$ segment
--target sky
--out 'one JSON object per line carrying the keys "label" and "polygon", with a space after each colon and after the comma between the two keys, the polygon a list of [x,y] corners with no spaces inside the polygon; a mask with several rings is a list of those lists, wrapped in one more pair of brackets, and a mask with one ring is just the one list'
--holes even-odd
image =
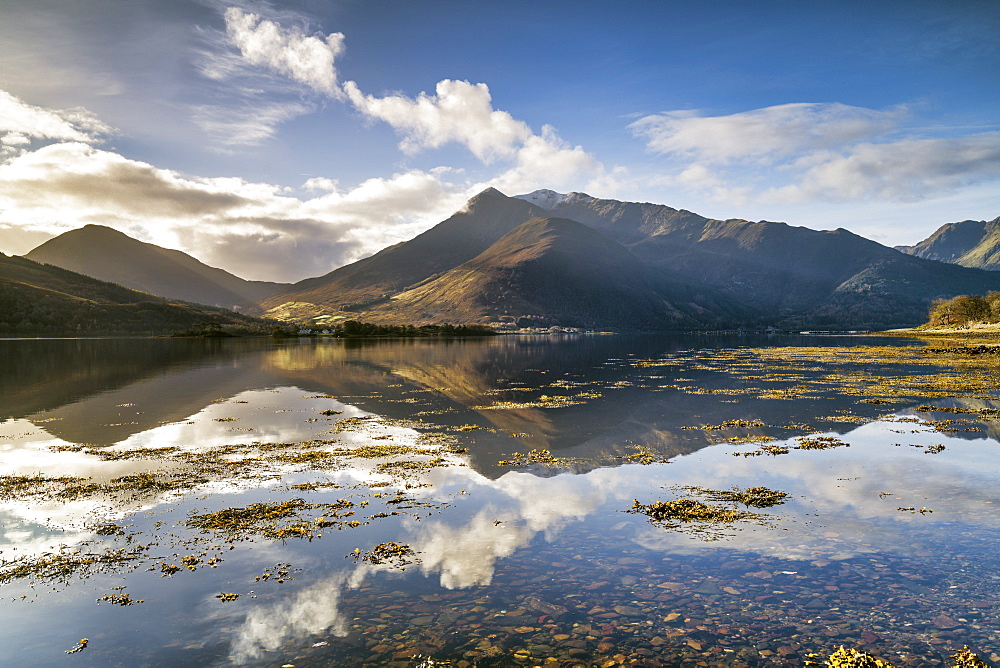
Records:
{"label": "sky", "polygon": [[90,223],[111,226],[141,240],[180,250],[245,278],[291,282],[322,274],[413,236],[446,218],[488,186],[513,196],[545,188],[629,201],[653,202],[715,218],[780,221],[816,229],[844,228],[888,245],[917,243],[944,223],[1000,217],[1000,3],[972,1],[676,0],[609,2],[399,0],[0,0],[0,253],[21,254],[54,236]]}

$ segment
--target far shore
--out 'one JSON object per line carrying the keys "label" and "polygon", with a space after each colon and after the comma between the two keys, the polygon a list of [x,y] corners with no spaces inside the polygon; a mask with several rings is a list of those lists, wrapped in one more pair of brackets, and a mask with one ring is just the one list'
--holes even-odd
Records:
{"label": "far shore", "polygon": [[966,325],[951,327],[931,327],[926,325],[910,328],[893,329],[880,332],[872,332],[877,335],[900,336],[926,336],[973,337],[1000,338],[1000,323],[971,323]]}

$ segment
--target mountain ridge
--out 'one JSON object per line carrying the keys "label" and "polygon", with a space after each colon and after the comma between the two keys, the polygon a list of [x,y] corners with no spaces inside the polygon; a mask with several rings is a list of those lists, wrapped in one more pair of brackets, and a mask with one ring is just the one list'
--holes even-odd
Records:
{"label": "mountain ridge", "polygon": [[24,255],[27,259],[59,267],[105,281],[164,297],[227,308],[246,307],[284,288],[285,284],[246,280],[218,268],[212,267],[181,251],[162,247],[135,239],[115,229],[103,225],[89,224],[83,227],[68,231],[41,244]]}
{"label": "mountain ridge", "polygon": [[969,220],[946,224],[939,228],[926,239],[912,246],[897,246],[896,249],[913,256],[961,265],[967,267],[996,271],[1000,270],[1000,216],[990,221],[977,221]]}

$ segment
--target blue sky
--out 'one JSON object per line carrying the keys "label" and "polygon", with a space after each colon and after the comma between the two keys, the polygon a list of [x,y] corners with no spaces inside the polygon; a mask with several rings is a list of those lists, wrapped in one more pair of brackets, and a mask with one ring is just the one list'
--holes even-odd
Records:
{"label": "blue sky", "polygon": [[777,220],[822,230],[843,227],[886,244],[915,243],[948,221],[993,219],[1000,214],[1000,8],[997,2],[467,2],[304,0],[286,2],[155,0],[0,0],[0,252],[22,253],[55,234],[89,223],[107,224],[143,240],[182,250],[247,278],[291,281],[320,274],[413,235],[448,216],[479,190],[491,185],[511,195],[545,188],[619,199],[656,202],[714,217]]}

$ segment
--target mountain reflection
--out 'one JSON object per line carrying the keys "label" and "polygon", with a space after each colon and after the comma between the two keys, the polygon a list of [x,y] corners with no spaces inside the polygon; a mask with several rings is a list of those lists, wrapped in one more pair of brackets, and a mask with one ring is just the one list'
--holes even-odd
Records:
{"label": "mountain reflection", "polygon": [[[167,424],[182,422],[206,407],[246,391],[295,386],[306,392],[329,395],[390,419],[420,415],[428,422],[449,426],[470,424],[482,427],[470,452],[473,466],[492,478],[504,473],[496,462],[514,450],[545,449],[572,457],[607,457],[627,453],[629,443],[640,443],[666,457],[693,452],[718,440],[709,432],[684,428],[730,420],[734,409],[714,395],[679,392],[669,388],[679,381],[689,385],[709,384],[718,391],[737,390],[746,384],[694,366],[643,366],[635,361],[656,359],[691,345],[691,339],[662,336],[585,336],[577,337],[499,337],[484,340],[406,341],[132,340],[0,341],[5,417],[25,419],[65,442],[107,447]],[[856,400],[831,393],[820,400],[760,401],[739,408],[744,419],[759,419],[764,426],[749,433],[780,438],[789,434],[778,427],[841,410],[859,410]],[[541,396],[572,397],[583,391],[588,396],[578,405],[549,408],[527,405]],[[745,337],[699,339],[706,346],[747,345]],[[503,410],[489,410],[499,402],[508,402]]]}

